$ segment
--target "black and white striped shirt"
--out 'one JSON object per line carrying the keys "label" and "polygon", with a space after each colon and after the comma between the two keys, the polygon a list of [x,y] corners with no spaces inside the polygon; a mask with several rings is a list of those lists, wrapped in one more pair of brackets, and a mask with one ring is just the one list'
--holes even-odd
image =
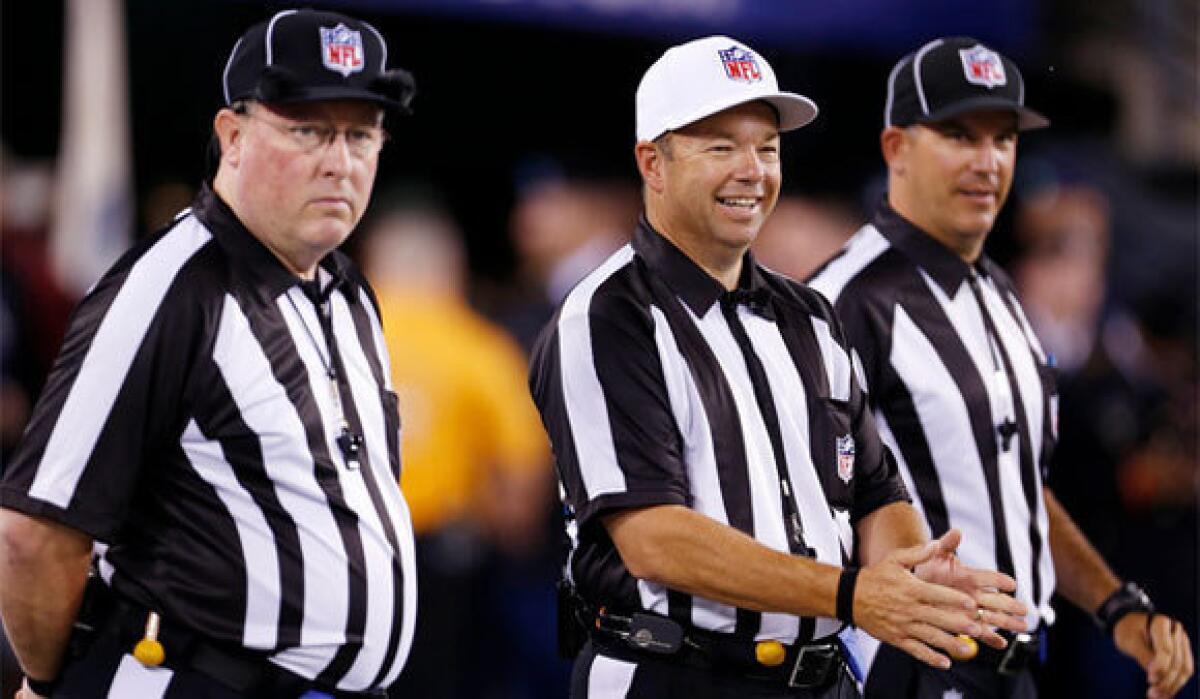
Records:
{"label": "black and white striped shirt", "polygon": [[789,539],[780,474],[786,468],[800,516],[803,542],[823,562],[841,566],[853,553],[852,524],[882,505],[907,498],[894,464],[878,439],[839,327],[827,302],[801,285],[761,268],[747,253],[739,290],[729,292],[642,220],[630,244],[618,251],[573,290],[536,345],[531,366],[531,389],[552,442],[566,504],[573,512],[569,573],[581,593],[592,602],[618,610],[648,610],[699,628],[788,643],[827,636],[841,629],[840,621],[751,611],[692,596],[629,575],[599,516],[628,508],[664,504],[683,505],[748,534],[772,549],[802,553],[803,546]]}
{"label": "black and white striped shirt", "polygon": [[[345,255],[335,252],[323,259],[318,273],[326,284],[329,342],[319,305],[207,186],[188,213],[123,256],[75,310],[64,345],[17,454],[0,487],[0,505],[56,520],[109,544],[100,571],[118,593],[207,638],[265,652],[273,662],[297,674],[341,689],[358,690],[387,685],[400,673],[412,641],[415,610],[415,571],[410,515],[399,490],[399,420],[381,328],[371,291]],[[341,379],[339,394],[351,432],[362,436],[357,469],[337,441],[343,425],[327,368],[331,361]]]}
{"label": "black and white striped shirt", "polygon": [[1018,597],[1030,606],[1030,623],[1054,621],[1050,601],[1055,583],[1042,485],[1055,441],[1057,403],[1053,371],[1018,302],[1011,281],[996,264],[984,256],[973,266],[894,212],[884,201],[874,216],[809,283],[832,301],[865,368],[865,384],[881,435],[896,456],[907,485],[935,537],[956,526],[965,536],[958,555],[969,565],[999,570],[1018,579]]}

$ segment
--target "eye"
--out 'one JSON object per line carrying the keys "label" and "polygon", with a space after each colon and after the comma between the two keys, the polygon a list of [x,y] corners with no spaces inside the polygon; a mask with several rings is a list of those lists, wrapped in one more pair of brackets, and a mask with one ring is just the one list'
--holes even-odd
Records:
{"label": "eye", "polygon": [[720,153],[728,153],[733,151],[733,147],[728,144],[712,144],[707,150],[711,152]]}
{"label": "eye", "polygon": [[346,131],[346,137],[351,143],[360,144],[366,144],[374,142],[377,138],[374,131],[364,128],[351,128]]}
{"label": "eye", "polygon": [[308,139],[319,138],[322,134],[322,129],[316,125],[308,124],[294,125],[289,128],[290,133],[299,138]]}

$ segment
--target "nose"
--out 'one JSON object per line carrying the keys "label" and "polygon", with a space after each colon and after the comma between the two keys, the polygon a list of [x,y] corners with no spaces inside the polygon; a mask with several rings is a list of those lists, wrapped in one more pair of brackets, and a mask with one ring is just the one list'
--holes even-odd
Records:
{"label": "nose", "polygon": [[345,177],[349,175],[353,164],[353,157],[345,133],[338,130],[324,146],[322,161],[323,174],[333,177]]}
{"label": "nose", "polygon": [[741,156],[738,161],[735,173],[736,178],[743,181],[756,182],[760,181],[765,177],[766,169],[766,165],[756,147],[749,146],[741,150]]}
{"label": "nose", "polygon": [[975,153],[972,162],[973,169],[979,172],[986,173],[992,173],[997,172],[1004,156],[1000,145],[990,140],[982,140],[975,149]]}

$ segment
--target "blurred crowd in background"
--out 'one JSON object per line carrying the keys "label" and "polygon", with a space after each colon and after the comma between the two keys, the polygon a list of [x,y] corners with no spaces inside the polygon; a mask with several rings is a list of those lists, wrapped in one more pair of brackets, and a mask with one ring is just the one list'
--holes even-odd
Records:
{"label": "blurred crowd in background", "polygon": [[[525,387],[525,355],[571,286],[628,239],[641,207],[631,149],[635,78],[668,44],[684,36],[727,32],[754,44],[776,64],[782,87],[812,95],[823,109],[820,122],[784,141],[785,194],[753,250],[767,266],[802,280],[840,248],[881,193],[883,171],[877,148],[886,66],[926,38],[953,30],[954,13],[973,10],[942,2],[917,3],[944,23],[878,44],[832,41],[806,46],[741,34],[690,12],[687,24],[653,35],[502,19],[492,15],[431,11],[426,3],[343,2],[327,4],[370,17],[397,47],[389,62],[414,69],[421,91],[413,120],[394,124],[370,211],[349,245],[378,291],[403,421],[403,485],[418,536],[420,607],[414,653],[395,696],[502,698],[564,697],[569,663],[555,656],[554,584],[563,544],[550,451]],[[1029,103],[1051,116],[1053,128],[1022,143],[1014,194],[987,248],[1019,285],[1032,323],[1061,370],[1061,444],[1049,482],[1119,575],[1139,582],[1194,633],[1197,625],[1197,397],[1197,192],[1200,145],[1196,4],[1158,0],[1018,2],[1035,29],[970,30],[1015,56],[1030,80]],[[278,3],[182,2],[170,10],[136,0],[3,5],[3,150],[0,162],[0,460],[12,450],[54,357],[71,308],[122,247],[160,227],[187,205],[200,180],[209,120],[219,105],[218,75],[234,37]],[[1048,664],[1039,679],[1044,697],[1139,695],[1141,675],[1083,615],[1064,604],[1050,636]],[[109,187],[97,214],[78,213],[90,169]],[[103,61],[71,38],[105,26],[115,31]],[[594,13],[629,3],[571,2],[509,3]],[[85,150],[89,131],[116,123],[100,150]],[[88,87],[116,95],[117,105],[98,106]],[[89,240],[116,221],[116,239]],[[6,664],[4,697],[17,674]],[[109,11],[109,24],[85,13]]]}

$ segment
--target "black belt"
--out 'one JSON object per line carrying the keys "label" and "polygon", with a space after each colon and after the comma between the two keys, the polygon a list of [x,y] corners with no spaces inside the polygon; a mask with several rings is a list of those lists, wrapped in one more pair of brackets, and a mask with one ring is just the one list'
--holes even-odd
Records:
{"label": "black belt", "polygon": [[1044,627],[1040,627],[1031,633],[1013,634],[1004,630],[999,632],[1009,644],[1003,649],[996,649],[980,642],[978,653],[971,662],[982,663],[997,670],[999,674],[1007,676],[1017,675],[1039,663]]}
{"label": "black belt", "polygon": [[634,613],[628,616],[612,614],[601,610],[589,630],[594,642],[601,648],[633,661],[649,658],[665,660],[704,670],[735,673],[741,677],[794,688],[821,689],[832,685],[847,669],[840,645],[835,639],[815,643],[786,645],[773,641],[756,642],[752,639],[687,627],[668,618],[646,613]]}
{"label": "black belt", "polygon": [[[269,661],[266,655],[240,647],[225,646],[214,643],[164,618],[161,622],[157,637],[165,650],[165,666],[188,669],[204,675],[233,690],[250,696],[299,697],[311,689],[323,692],[339,699],[361,699],[387,697],[383,689],[359,692],[334,689],[299,676]],[[130,650],[143,634],[149,610],[138,604],[113,594],[106,617],[100,624],[104,632],[114,634],[123,642],[128,641]]]}

